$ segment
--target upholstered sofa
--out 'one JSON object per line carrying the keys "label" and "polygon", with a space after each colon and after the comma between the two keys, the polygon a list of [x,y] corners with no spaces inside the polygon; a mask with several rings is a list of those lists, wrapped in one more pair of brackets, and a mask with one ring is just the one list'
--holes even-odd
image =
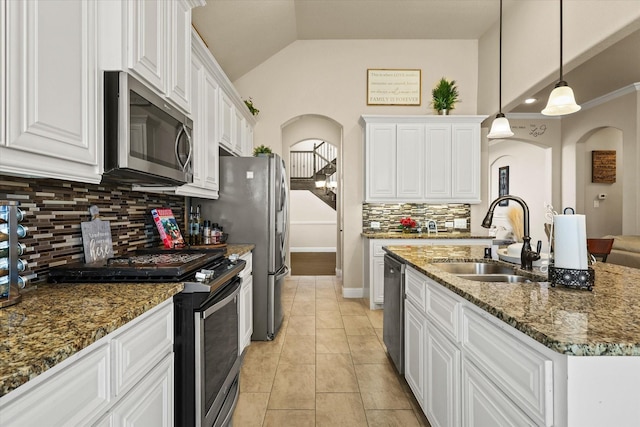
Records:
{"label": "upholstered sofa", "polygon": [[632,267],[636,268],[640,268],[640,235],[620,235],[616,236],[604,236],[607,238],[615,238],[611,252],[607,258],[607,262],[610,263]]}

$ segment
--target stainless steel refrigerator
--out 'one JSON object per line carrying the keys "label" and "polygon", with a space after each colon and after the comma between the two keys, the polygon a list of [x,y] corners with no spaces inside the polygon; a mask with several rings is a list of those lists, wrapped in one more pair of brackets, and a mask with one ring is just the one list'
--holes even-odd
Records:
{"label": "stainless steel refrigerator", "polygon": [[283,161],[280,156],[273,154],[263,157],[220,157],[220,174],[219,199],[215,201],[198,199],[194,204],[201,204],[203,218],[219,224],[229,236],[227,243],[248,243],[255,244],[253,255],[253,329],[252,340],[258,341],[271,340],[277,335],[283,320],[281,295],[284,279],[289,270],[285,262],[288,215],[288,182]]}

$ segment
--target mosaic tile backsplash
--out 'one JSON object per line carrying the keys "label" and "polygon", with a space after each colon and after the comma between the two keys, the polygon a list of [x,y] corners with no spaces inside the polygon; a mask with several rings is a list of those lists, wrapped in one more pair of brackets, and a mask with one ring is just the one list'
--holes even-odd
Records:
{"label": "mosaic tile backsplash", "polygon": [[[412,204],[408,203],[402,204],[364,203],[362,211],[363,224],[362,224],[363,232],[391,232],[396,231],[401,232],[400,226],[400,219],[408,216],[420,223],[421,226],[425,227],[425,222],[429,220],[435,220],[437,224],[438,230],[447,230],[446,222],[452,222],[456,219],[462,219],[466,220],[466,228],[455,228],[459,231],[470,231],[471,214],[469,204],[447,204],[441,205],[419,204]],[[372,229],[370,226],[371,221],[375,221],[380,222],[380,229]]]}
{"label": "mosaic tile backsplash", "polygon": [[38,179],[20,178],[0,175],[0,200],[12,200],[20,202],[20,209],[25,212],[25,219],[20,223],[28,228],[27,236],[19,240],[26,245],[27,251],[20,257],[28,262],[27,270],[19,274],[29,279],[27,287],[36,285],[47,280],[49,268],[72,262],[84,262],[84,255],[80,223],[91,220],[88,210],[91,205],[96,205],[100,210],[100,219],[110,222],[114,254],[117,257],[140,248],[162,246],[161,241],[150,212],[151,208],[170,207],[178,223],[183,227],[185,198],[178,196],[171,196],[131,191],[130,187],[125,185],[105,184],[96,185],[49,179]]}

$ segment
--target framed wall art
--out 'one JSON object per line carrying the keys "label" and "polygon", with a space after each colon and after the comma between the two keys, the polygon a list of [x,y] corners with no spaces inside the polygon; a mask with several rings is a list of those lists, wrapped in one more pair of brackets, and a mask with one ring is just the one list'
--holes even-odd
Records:
{"label": "framed wall art", "polygon": [[421,69],[367,69],[367,105],[378,105],[417,106],[421,105]]}
{"label": "framed wall art", "polygon": [[[499,196],[504,196],[509,194],[509,166],[499,167],[498,186]],[[499,203],[499,206],[508,206],[510,200],[504,200]]]}
{"label": "framed wall art", "polygon": [[605,183],[612,184],[616,182],[616,150],[594,150],[592,153],[592,183]]}

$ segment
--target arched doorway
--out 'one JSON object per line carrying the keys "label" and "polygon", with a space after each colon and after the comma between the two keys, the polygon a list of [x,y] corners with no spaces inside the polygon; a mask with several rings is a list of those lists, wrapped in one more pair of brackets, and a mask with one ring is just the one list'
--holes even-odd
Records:
{"label": "arched doorway", "polygon": [[325,141],[310,139],[298,143],[290,147],[289,167],[290,187],[290,246],[291,274],[309,276],[336,275],[337,221],[336,207],[337,195],[337,147]]}
{"label": "arched doorway", "polygon": [[[530,233],[534,245],[540,239],[543,243],[543,249],[547,250],[547,237],[544,230],[545,216],[545,203],[552,203],[552,148],[519,140],[510,139],[492,142],[489,147],[489,200],[493,200],[499,196],[499,174],[501,168],[508,168],[508,194],[521,197],[528,205],[530,212]],[[511,230],[511,226],[508,219],[508,211],[514,204],[510,203],[504,207],[496,206],[493,225]]]}
{"label": "arched doorway", "polygon": [[[326,206],[322,206],[322,202],[309,191],[291,190],[289,248],[289,260],[293,259],[292,254],[318,250],[326,251],[330,243],[335,245],[335,270],[333,274],[341,276],[342,270],[342,190],[342,168],[341,161],[342,139],[342,126],[329,117],[317,115],[304,115],[293,118],[282,126],[282,140],[283,158],[290,175],[299,165],[292,163],[292,152],[301,151],[295,148],[306,148],[321,144],[334,147],[335,159],[328,159],[325,151],[323,156],[326,160],[333,161],[336,172],[331,174],[329,182],[324,184],[323,193],[327,185],[331,186],[330,192],[335,192],[335,210]],[[292,274],[296,276],[295,266],[292,266]],[[334,220],[329,220],[327,215],[331,215]],[[322,170],[322,160],[318,164]],[[326,232],[334,234],[326,237]]]}

